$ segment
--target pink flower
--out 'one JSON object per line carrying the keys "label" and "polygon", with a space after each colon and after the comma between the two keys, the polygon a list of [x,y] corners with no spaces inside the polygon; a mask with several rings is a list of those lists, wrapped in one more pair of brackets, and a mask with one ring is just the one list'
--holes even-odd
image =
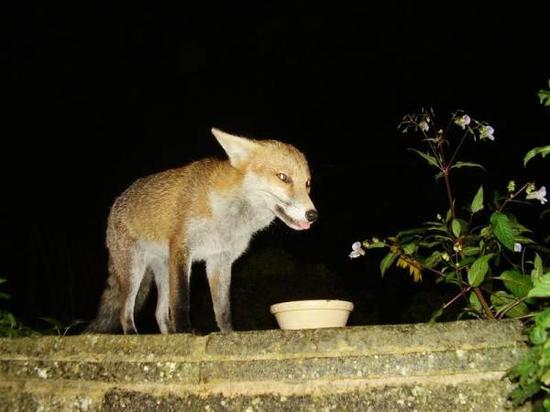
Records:
{"label": "pink flower", "polygon": [[454,123],[460,127],[464,130],[471,122],[471,118],[466,114],[462,115],[464,116],[459,117],[454,120]]}
{"label": "pink flower", "polygon": [[534,191],[532,191],[526,195],[526,199],[531,200],[539,200],[543,205],[547,202],[546,195],[546,190],[545,186],[541,186],[538,190]]}
{"label": "pink flower", "polygon": [[365,251],[362,247],[362,246],[361,242],[354,242],[352,246],[352,251],[349,255],[350,258],[356,258],[362,256],[364,256],[366,252]]}
{"label": "pink flower", "polygon": [[491,126],[487,125],[485,125],[480,128],[480,136],[479,136],[481,140],[486,139],[490,139],[488,140],[494,141],[494,130]]}

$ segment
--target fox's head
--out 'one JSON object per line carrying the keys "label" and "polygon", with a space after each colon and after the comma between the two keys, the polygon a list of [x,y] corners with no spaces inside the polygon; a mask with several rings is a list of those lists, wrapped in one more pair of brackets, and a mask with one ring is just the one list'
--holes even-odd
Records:
{"label": "fox's head", "polygon": [[244,174],[244,184],[247,190],[254,194],[276,216],[291,228],[295,230],[302,230],[309,229],[311,224],[318,218],[318,214],[310,198],[311,176],[306,158],[300,151],[291,145],[274,140],[256,140],[235,136],[216,129],[212,129],[213,134],[226,152],[232,166]]}

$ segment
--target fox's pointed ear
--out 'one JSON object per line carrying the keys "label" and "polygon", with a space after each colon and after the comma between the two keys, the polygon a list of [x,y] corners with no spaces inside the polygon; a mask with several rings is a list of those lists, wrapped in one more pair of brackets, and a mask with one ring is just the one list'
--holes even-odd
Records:
{"label": "fox's pointed ear", "polygon": [[228,155],[231,165],[235,167],[241,166],[244,162],[248,161],[258,146],[258,143],[246,138],[233,135],[227,133],[215,128],[212,128],[212,133]]}

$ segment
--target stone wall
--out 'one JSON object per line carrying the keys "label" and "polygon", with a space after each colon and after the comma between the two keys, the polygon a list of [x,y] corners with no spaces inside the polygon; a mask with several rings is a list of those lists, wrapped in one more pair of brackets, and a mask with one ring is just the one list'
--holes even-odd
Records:
{"label": "stone wall", "polygon": [[519,321],[461,321],[447,323],[379,326],[291,331],[274,330],[215,334],[202,337],[187,335],[144,335],[140,336],[94,335],[9,339],[0,339],[0,410],[11,411],[99,410],[110,411],[332,411],[499,411],[504,409],[511,384],[503,377],[507,369],[520,359],[526,348]]}

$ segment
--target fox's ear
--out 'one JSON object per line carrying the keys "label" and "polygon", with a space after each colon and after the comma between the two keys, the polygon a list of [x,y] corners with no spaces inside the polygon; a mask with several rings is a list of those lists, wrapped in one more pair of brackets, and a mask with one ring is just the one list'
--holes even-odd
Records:
{"label": "fox's ear", "polygon": [[240,167],[243,163],[248,161],[258,146],[258,143],[246,138],[233,135],[227,133],[215,128],[212,128],[212,133],[228,155],[231,165],[235,167]]}

